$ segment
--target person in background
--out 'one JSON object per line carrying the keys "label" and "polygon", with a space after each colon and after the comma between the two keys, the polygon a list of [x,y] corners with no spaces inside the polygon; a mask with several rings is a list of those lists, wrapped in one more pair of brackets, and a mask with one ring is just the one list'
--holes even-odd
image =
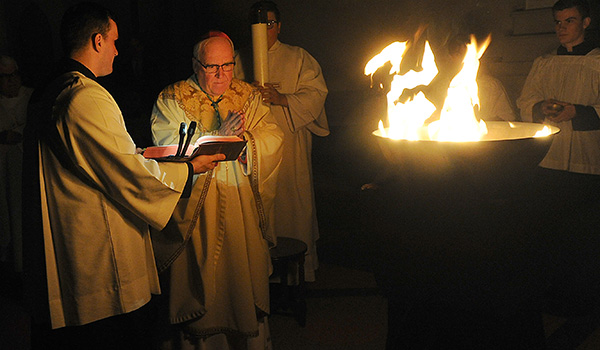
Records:
{"label": "person in background", "polygon": [[96,3],[81,3],[68,8],[62,19],[60,34],[66,58],[62,64],[61,74],[47,86],[32,96],[25,135],[24,184],[28,190],[26,200],[27,251],[26,291],[30,297],[33,316],[35,321],[33,347],[53,349],[149,349],[150,334],[145,325],[148,318],[145,307],[152,295],[160,292],[148,225],[161,229],[166,225],[179,199],[189,194],[194,174],[214,169],[218,160],[224,159],[224,155],[200,156],[186,163],[158,163],[141,156],[127,131],[119,108],[110,94],[95,81],[97,77],[110,74],[117,51],[115,44],[119,36],[116,22],[108,10]]}
{"label": "person in background", "polygon": [[[436,57],[436,63],[438,66],[439,72],[427,86],[420,85],[412,89],[405,90],[400,98],[402,101],[406,101],[414,97],[417,93],[422,91],[428,99],[435,105],[436,109],[432,116],[426,121],[429,122],[439,119],[447,96],[447,92],[451,82],[455,77],[463,68],[463,62],[467,50],[467,46],[470,42],[469,35],[463,32],[455,34],[448,38],[443,48]],[[477,117],[487,121],[517,121],[518,118],[513,105],[502,83],[496,78],[488,74],[485,74],[480,67],[476,79],[478,87],[478,94],[480,101],[479,111],[476,113]]]}
{"label": "person in background", "polygon": [[216,170],[197,177],[189,200],[181,201],[171,221],[164,230],[152,236],[159,269],[166,269],[161,279],[168,291],[168,324],[157,329],[166,331],[162,344],[164,348],[195,349],[266,349],[271,347],[267,317],[270,311],[269,294],[269,275],[272,270],[269,249],[275,242],[270,217],[281,158],[282,133],[266,105],[262,103],[259,91],[251,85],[233,78],[234,58],[234,44],[224,32],[212,31],[194,46],[192,60],[193,74],[187,79],[166,87],[159,95],[151,116],[153,142],[158,145],[177,144],[179,124],[197,122],[197,127],[192,142],[205,135],[240,136],[248,142],[238,160],[223,162]]}
{"label": "person in background", "polygon": [[[269,106],[272,114],[284,133],[283,156],[275,200],[274,227],[277,236],[290,237],[303,241],[308,247],[305,263],[305,281],[315,281],[315,273],[319,265],[317,250],[317,242],[319,235],[313,185],[312,160],[312,135],[324,137],[330,133],[324,106],[328,91],[319,63],[303,48],[282,43],[279,38],[282,26],[281,15],[276,3],[269,1],[258,1],[251,6],[250,15],[255,14],[260,10],[268,14],[267,34],[268,56],[268,75],[270,82],[262,86],[257,82],[253,83],[259,88],[262,95],[263,102]],[[249,70],[252,60],[246,58],[244,69]],[[254,74],[243,71],[246,81]]]}
{"label": "person in background", "polygon": [[22,146],[23,130],[26,122],[27,110],[27,105],[34,89],[22,85],[19,69],[16,61],[10,56],[0,55],[0,261],[4,264],[11,264],[10,271],[22,273],[22,253],[21,182],[22,160],[23,153]]}
{"label": "person in background", "polygon": [[538,203],[533,214],[538,218],[550,245],[553,267],[549,294],[559,313],[582,313],[590,310],[597,299],[597,294],[600,283],[598,252],[600,248],[600,238],[597,233],[599,222],[597,213],[600,208],[600,107],[600,49],[585,39],[585,33],[591,22],[589,6],[585,0],[559,0],[552,8],[556,34],[560,45],[555,52],[536,58],[517,102],[523,121],[549,124],[560,128],[560,132],[554,136],[550,149],[540,164],[537,182],[539,186]]}

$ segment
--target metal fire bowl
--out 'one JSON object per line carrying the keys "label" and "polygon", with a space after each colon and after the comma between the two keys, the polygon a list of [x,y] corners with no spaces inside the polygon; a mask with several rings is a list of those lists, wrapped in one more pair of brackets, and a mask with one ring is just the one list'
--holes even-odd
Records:
{"label": "metal fire bowl", "polygon": [[543,128],[543,124],[515,122],[487,122],[488,133],[482,140],[473,142],[450,142],[430,140],[395,140],[383,137],[378,129],[372,133],[377,139],[384,157],[390,164],[396,176],[400,176],[406,181],[434,181],[447,179],[464,181],[468,181],[474,185],[487,186],[491,184],[507,184],[520,181],[529,176],[541,161],[547,152],[554,136],[559,132],[559,128],[550,125],[551,135],[543,137],[533,137],[535,133]]}

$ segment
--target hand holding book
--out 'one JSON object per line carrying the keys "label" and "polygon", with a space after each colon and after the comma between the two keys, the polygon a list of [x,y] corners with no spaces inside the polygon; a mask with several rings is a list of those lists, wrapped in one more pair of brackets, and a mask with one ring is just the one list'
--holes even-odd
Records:
{"label": "hand holding book", "polygon": [[201,155],[190,159],[189,162],[193,166],[193,170],[194,174],[199,174],[214,169],[218,164],[218,162],[222,161],[226,158],[224,154],[216,154],[212,155]]}

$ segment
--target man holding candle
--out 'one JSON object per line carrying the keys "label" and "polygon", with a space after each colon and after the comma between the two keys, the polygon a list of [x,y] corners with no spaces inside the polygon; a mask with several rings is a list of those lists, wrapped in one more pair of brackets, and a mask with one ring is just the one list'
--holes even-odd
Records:
{"label": "man holding candle", "polygon": [[[258,1],[251,7],[251,15],[261,12],[267,12],[268,82],[262,86],[255,82],[261,92],[263,102],[268,105],[277,123],[283,131],[283,156],[275,200],[274,225],[275,233],[280,236],[296,238],[307,244],[308,250],[305,262],[305,280],[315,281],[315,272],[318,268],[318,261],[316,245],[319,235],[314,196],[312,172],[312,135],[326,136],[330,133],[324,105],[328,90],[319,64],[307,51],[302,48],[285,44],[279,41],[278,37],[282,26],[280,12],[276,4],[271,1]],[[247,80],[253,76],[251,72],[242,71],[240,66],[236,74],[244,75]],[[245,63],[243,68],[247,69],[253,65]],[[255,74],[253,79],[258,80]]]}

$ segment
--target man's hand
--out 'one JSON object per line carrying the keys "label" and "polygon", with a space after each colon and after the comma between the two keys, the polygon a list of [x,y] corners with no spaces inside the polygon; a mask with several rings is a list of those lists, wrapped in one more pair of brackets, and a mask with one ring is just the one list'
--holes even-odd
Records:
{"label": "man's hand", "polygon": [[576,110],[574,105],[570,103],[551,99],[542,102],[541,110],[544,116],[549,120],[556,123],[570,120],[574,118],[576,114]]}
{"label": "man's hand", "polygon": [[214,155],[200,155],[190,160],[190,162],[193,166],[194,170],[194,174],[199,174],[214,169],[218,165],[218,161],[225,160],[225,154],[216,154]]}
{"label": "man's hand", "polygon": [[222,121],[221,126],[218,132],[219,135],[226,136],[238,136],[242,135],[245,130],[245,114],[237,111],[229,111],[226,119]]}
{"label": "man's hand", "polygon": [[287,97],[283,94],[281,94],[275,89],[279,88],[279,84],[265,83],[265,86],[261,86],[258,82],[254,82],[254,86],[258,88],[261,93],[263,102],[269,104],[278,105],[287,107],[288,105]]}

